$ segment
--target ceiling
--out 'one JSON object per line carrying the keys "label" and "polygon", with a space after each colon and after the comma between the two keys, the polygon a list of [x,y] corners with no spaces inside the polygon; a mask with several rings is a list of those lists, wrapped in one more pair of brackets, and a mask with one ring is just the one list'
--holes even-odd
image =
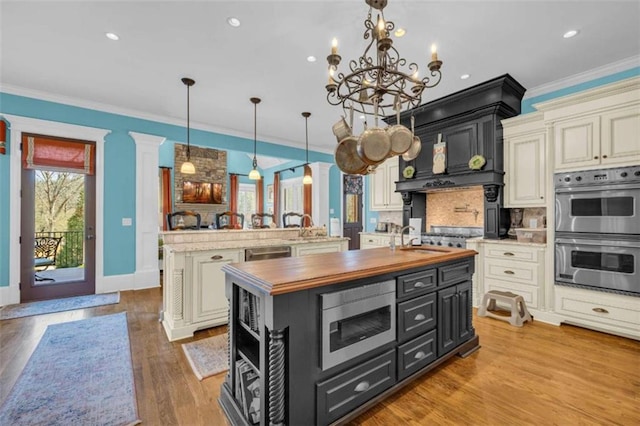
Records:
{"label": "ceiling", "polygon": [[[191,126],[250,138],[239,150],[252,151],[254,109],[249,97],[263,98],[257,109],[257,133],[260,140],[304,148],[305,125],[302,111],[309,111],[309,147],[314,150],[332,153],[336,142],[330,127],[339,119],[343,109],[329,105],[326,99],[327,61],[332,37],[338,38],[342,70],[365,49],[363,22],[369,9],[364,0],[332,1],[101,1],[0,1],[0,89],[7,92],[28,95],[184,125],[186,121],[186,88],[180,78],[187,76],[197,80],[190,93]],[[443,72],[442,83],[425,91],[421,102],[425,103],[509,72],[527,90],[610,64],[640,57],[640,1],[411,1],[389,0],[384,17],[407,30],[405,37],[393,39],[401,56],[426,70],[432,42],[437,44]],[[238,17],[242,26],[234,28],[227,24],[228,17]],[[564,39],[563,34],[572,28],[580,31],[576,38]],[[120,35],[119,42],[105,38],[106,31]],[[309,54],[318,58],[314,64],[307,61]],[[459,79],[465,72],[472,76],[466,80]]]}

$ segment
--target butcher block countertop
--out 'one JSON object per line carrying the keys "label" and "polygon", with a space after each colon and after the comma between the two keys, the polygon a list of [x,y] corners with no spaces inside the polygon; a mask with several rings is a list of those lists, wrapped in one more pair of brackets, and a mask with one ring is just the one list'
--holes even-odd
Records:
{"label": "butcher block countertop", "polygon": [[457,260],[475,256],[477,252],[473,250],[428,246],[424,245],[405,248],[380,248],[364,250],[354,250],[342,252],[318,254],[306,256],[227,264],[222,267],[222,271],[242,278],[262,291],[271,295],[283,294],[389,273],[401,271],[408,269]]}

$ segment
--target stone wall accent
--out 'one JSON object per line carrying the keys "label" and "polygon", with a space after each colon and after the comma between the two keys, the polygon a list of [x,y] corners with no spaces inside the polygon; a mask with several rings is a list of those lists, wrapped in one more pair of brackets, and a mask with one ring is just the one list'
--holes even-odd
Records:
{"label": "stone wall accent", "polygon": [[[196,171],[195,175],[187,175],[180,173],[181,164],[186,161],[187,145],[175,143],[174,148],[174,193],[175,199],[174,204],[176,210],[191,210],[200,213],[203,226],[210,224],[213,220],[215,213],[223,212],[228,210],[227,159],[227,152],[222,150],[192,146],[190,146],[190,158],[195,167]],[[222,184],[223,204],[215,204],[182,203],[183,183],[185,181],[214,183],[218,183]]]}

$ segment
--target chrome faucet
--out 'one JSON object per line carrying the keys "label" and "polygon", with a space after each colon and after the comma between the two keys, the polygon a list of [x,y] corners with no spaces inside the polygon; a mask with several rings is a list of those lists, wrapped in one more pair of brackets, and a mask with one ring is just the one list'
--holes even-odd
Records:
{"label": "chrome faucet", "polygon": [[404,231],[407,229],[412,230],[416,229],[412,226],[408,225],[403,227],[402,227],[400,231],[401,239],[401,247],[405,247],[411,245],[412,241],[416,239],[414,238],[410,239],[406,246],[404,242]]}

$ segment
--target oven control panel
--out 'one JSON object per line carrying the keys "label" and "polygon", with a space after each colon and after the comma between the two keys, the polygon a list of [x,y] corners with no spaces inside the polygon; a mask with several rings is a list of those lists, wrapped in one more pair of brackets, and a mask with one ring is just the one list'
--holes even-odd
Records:
{"label": "oven control panel", "polygon": [[558,173],[554,175],[554,185],[556,188],[561,187],[568,187],[592,185],[632,183],[640,183],[640,166],[633,166],[631,167],[626,167],[606,169],[593,170],[572,172]]}

